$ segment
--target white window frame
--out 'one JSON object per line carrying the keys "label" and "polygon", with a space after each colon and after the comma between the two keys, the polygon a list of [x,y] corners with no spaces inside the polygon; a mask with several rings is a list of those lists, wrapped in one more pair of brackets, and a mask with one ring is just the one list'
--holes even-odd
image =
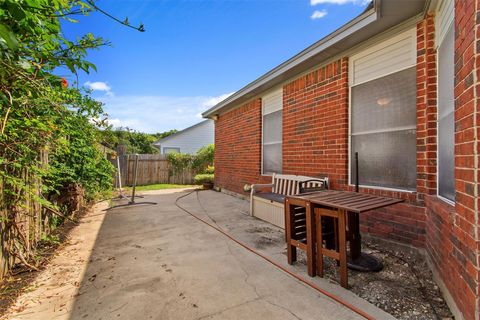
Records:
{"label": "white window frame", "polygon": [[[435,30],[437,31],[435,37],[435,45],[437,53],[436,58],[436,66],[440,65],[439,64],[439,60],[438,49],[443,42],[448,31],[451,26],[455,28],[454,23],[454,9],[453,0],[441,0],[438,4],[436,9],[437,13],[435,23]],[[442,196],[439,192],[440,181],[439,176],[439,149],[437,145],[436,160],[436,183],[437,187],[436,194],[439,199],[455,207],[456,202]],[[437,144],[439,143],[438,139],[439,125],[439,110],[437,104],[437,119],[436,124],[437,140]],[[436,100],[438,105],[439,98],[439,94],[438,90],[439,86],[439,78],[437,73],[437,89]],[[455,157],[454,159],[454,165],[455,163]],[[455,29],[454,32],[455,35]],[[454,178],[455,181],[455,175]]]}
{"label": "white window frame", "polygon": [[182,152],[180,152],[181,148],[179,147],[163,147],[163,154],[167,154],[166,149],[168,150],[169,149],[177,149],[179,154],[180,153]]}
{"label": "white window frame", "polygon": [[[376,44],[358,53],[353,54],[349,58],[349,67],[348,80],[349,84],[348,99],[348,182],[349,186],[354,186],[356,181],[353,181],[352,168],[352,128],[352,87],[365,83],[415,67],[417,63],[416,48],[417,43],[416,38],[416,28],[412,28],[399,34],[395,35],[379,44]],[[371,77],[359,82],[354,82],[354,61],[364,57],[391,45],[397,42],[401,39],[407,37],[411,37],[412,41],[411,54],[408,65],[393,70],[385,73],[376,75],[375,77]],[[359,187],[371,189],[410,193],[415,193],[417,190],[410,190],[406,189],[376,186],[366,185],[359,185]],[[415,130],[417,129],[415,125]]]}
{"label": "white window frame", "polygon": [[435,43],[437,48],[441,44],[449,29],[452,23],[454,23],[454,0],[439,0],[435,9],[436,13],[435,18]]}
{"label": "white window frame", "polygon": [[[261,100],[261,156],[261,176],[271,176],[274,174],[264,172],[264,116],[277,111],[282,111],[282,124],[281,122],[282,130],[282,141],[271,143],[270,144],[282,143],[282,172],[283,170],[283,85],[282,87],[278,87],[270,91],[263,96]],[[280,94],[281,98],[281,102],[280,106],[269,112],[265,114],[265,101],[274,96]]]}

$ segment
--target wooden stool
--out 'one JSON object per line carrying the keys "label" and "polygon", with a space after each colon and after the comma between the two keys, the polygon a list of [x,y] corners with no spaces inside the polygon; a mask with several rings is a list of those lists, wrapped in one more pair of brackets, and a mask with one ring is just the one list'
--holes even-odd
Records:
{"label": "wooden stool", "polygon": [[287,213],[285,218],[286,222],[286,230],[285,235],[288,248],[288,263],[291,264],[296,261],[296,248],[306,251],[307,238],[306,231],[306,211],[304,207],[290,205],[289,210],[286,210]]}
{"label": "wooden stool", "polygon": [[[347,257],[346,228],[346,210],[336,210],[321,208],[314,208],[315,217],[315,221],[317,233],[316,236],[316,258],[317,274],[322,278],[324,273],[323,260],[324,255],[338,261],[340,266],[340,283],[342,287],[347,288],[348,286]],[[333,219],[334,237],[335,235],[334,245],[332,250],[332,245],[325,241],[325,247],[324,244],[324,236],[325,228],[322,228],[322,224],[328,219]]]}
{"label": "wooden stool", "polygon": [[[314,277],[317,273],[316,240],[316,230],[315,215],[309,202],[303,203],[292,200],[287,198],[285,202],[285,233],[287,245],[288,264],[292,264],[296,261],[297,255],[297,248],[306,252],[307,256],[307,271],[310,276]],[[322,238],[326,243],[328,248],[334,247],[338,249],[338,238],[336,235],[336,221],[329,225],[328,222],[318,227],[321,230]]]}
{"label": "wooden stool", "polygon": [[315,227],[313,211],[309,202],[290,200],[286,197],[285,204],[285,226],[287,249],[288,263],[292,264],[296,261],[297,253],[297,248],[305,251],[307,255],[307,273],[313,278],[316,274],[315,240]]}

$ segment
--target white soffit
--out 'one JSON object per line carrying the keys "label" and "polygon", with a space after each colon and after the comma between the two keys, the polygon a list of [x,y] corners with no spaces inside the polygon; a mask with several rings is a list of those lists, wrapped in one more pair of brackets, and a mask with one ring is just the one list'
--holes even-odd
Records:
{"label": "white soffit", "polygon": [[349,68],[350,68],[349,79],[350,86],[358,85],[401,70],[414,66],[416,63],[416,29],[410,29],[387,40],[372,46],[350,57]]}
{"label": "white soffit", "polygon": [[264,115],[272,113],[283,109],[283,89],[279,88],[267,94],[262,97],[262,114]]}

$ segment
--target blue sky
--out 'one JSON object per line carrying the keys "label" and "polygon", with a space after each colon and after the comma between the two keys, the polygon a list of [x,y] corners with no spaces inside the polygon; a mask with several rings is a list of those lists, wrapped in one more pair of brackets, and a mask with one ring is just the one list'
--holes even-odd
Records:
{"label": "blue sky", "polygon": [[158,0],[97,0],[98,6],[123,20],[127,15],[132,25],[144,24],[146,32],[142,33],[122,26],[98,13],[93,13],[76,24],[64,23],[64,33],[68,36],[75,36],[90,32],[109,40],[113,45],[89,53],[88,60],[96,64],[99,71],[80,75],[79,83],[94,90],[93,95],[105,103],[104,107],[113,126],[127,126],[133,129],[146,132],[160,132],[172,129],[182,129],[201,121],[200,113],[352,19],[365,9],[369,0],[210,0],[206,1]]}

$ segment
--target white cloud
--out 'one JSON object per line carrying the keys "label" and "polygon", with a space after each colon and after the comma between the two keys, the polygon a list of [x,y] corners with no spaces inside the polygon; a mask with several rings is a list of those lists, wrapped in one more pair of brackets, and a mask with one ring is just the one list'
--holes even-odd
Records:
{"label": "white cloud", "polygon": [[116,118],[114,119],[109,119],[107,120],[108,124],[113,126],[114,127],[118,127],[125,126],[127,125],[123,125],[122,121],[120,119]]}
{"label": "white cloud", "polygon": [[342,5],[350,3],[350,4],[361,5],[365,5],[371,2],[371,0],[310,0],[310,4],[313,6],[321,4],[333,4]]}
{"label": "white cloud", "polygon": [[88,81],[84,83],[84,86],[88,89],[95,91],[97,91],[104,92],[106,96],[111,97],[115,96],[113,95],[115,94],[111,91],[111,87],[105,82],[92,82]]}
{"label": "white cloud", "polygon": [[313,20],[322,18],[327,15],[328,12],[324,9],[320,10],[318,10],[314,11],[310,18]]}
{"label": "white cloud", "polygon": [[220,102],[224,100],[234,93],[234,92],[230,93],[229,93],[221,95],[217,97],[212,97],[207,100],[203,103],[203,106],[207,108],[210,108],[214,106]]}
{"label": "white cloud", "polygon": [[104,103],[104,111],[108,113],[109,117],[108,123],[116,127],[128,127],[139,131],[153,133],[176,129],[180,130],[202,121],[201,113],[230,95],[230,93],[217,96],[202,96],[180,97],[158,96],[123,96],[107,95],[97,98]]}
{"label": "white cloud", "polygon": [[111,91],[111,87],[105,82],[92,82],[88,81],[83,85],[89,89],[96,91],[102,91],[109,92]]}

